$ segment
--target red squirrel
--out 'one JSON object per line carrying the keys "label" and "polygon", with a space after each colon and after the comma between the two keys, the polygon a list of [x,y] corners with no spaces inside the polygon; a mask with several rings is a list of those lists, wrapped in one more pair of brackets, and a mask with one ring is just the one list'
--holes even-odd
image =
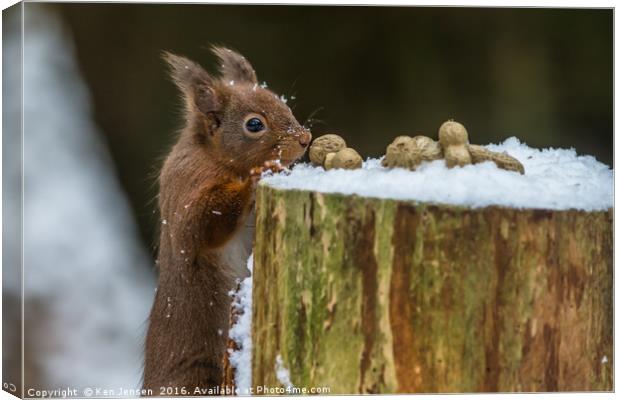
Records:
{"label": "red squirrel", "polygon": [[185,105],[185,126],[165,161],[159,177],[159,208],[161,220],[158,287],[150,316],[145,348],[143,388],[152,390],[152,395],[193,395],[196,388],[213,388],[221,384],[223,372],[222,362],[226,347],[231,299],[229,292],[236,287],[236,281],[247,276],[246,261],[251,251],[253,235],[253,212],[255,188],[261,173],[266,170],[279,171],[302,156],[311,140],[311,133],[299,124],[289,107],[275,94],[258,83],[254,69],[242,55],[223,47],[213,47],[212,51],[219,60],[219,76],[214,76],[195,63],[183,57],[165,52],[164,57],[170,68],[171,77],[180,91]]}

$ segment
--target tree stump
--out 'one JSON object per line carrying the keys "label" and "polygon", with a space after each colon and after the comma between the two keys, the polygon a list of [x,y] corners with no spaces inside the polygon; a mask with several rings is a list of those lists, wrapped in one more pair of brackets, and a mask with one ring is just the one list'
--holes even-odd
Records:
{"label": "tree stump", "polygon": [[257,216],[253,286],[253,386],[280,386],[275,369],[276,357],[280,355],[295,387],[329,387],[332,394],[377,393],[559,391],[613,391],[613,296],[613,265],[612,210],[598,212],[542,210],[489,207],[477,209],[291,190],[279,190],[261,183],[257,193]]}

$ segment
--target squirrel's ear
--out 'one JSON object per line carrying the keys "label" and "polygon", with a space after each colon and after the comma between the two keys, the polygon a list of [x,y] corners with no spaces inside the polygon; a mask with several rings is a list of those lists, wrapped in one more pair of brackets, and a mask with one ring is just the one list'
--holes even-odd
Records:
{"label": "squirrel's ear", "polygon": [[217,56],[220,62],[220,73],[225,80],[240,82],[257,83],[257,79],[256,74],[251,64],[241,55],[227,48],[215,46],[212,46],[211,49],[214,55]]}
{"label": "squirrel's ear", "polygon": [[204,114],[211,112],[218,111],[220,107],[220,103],[213,84],[213,79],[202,67],[188,59],[169,52],[163,52],[162,58],[168,63],[170,70],[170,74],[173,80],[185,98],[188,112],[196,109]]}

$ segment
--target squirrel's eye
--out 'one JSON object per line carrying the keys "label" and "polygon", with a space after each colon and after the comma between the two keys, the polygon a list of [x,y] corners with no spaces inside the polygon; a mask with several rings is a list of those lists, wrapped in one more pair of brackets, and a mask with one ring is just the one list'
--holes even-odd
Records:
{"label": "squirrel's eye", "polygon": [[248,131],[253,133],[257,133],[265,129],[265,127],[263,123],[259,118],[255,117],[251,118],[247,121],[245,126]]}

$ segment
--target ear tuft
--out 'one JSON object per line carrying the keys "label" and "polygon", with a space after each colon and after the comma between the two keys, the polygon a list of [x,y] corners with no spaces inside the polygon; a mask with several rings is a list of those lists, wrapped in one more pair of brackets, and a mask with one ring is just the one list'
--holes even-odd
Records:
{"label": "ear tuft", "polygon": [[209,112],[216,111],[218,107],[218,101],[214,87],[212,78],[201,66],[186,58],[166,51],[164,51],[162,57],[169,65],[171,77],[183,95],[186,101],[187,112],[191,112],[195,108],[205,114]]}
{"label": "ear tuft", "polygon": [[200,66],[187,58],[165,51],[162,54],[162,58],[166,61],[170,69],[170,76],[181,91],[187,91],[193,86],[204,81],[210,81],[211,79],[207,72]]}
{"label": "ear tuft", "polygon": [[256,74],[252,66],[243,56],[236,52],[224,47],[212,46],[211,49],[212,53],[220,60],[220,73],[225,80],[230,80],[238,82],[257,83],[257,79]]}

